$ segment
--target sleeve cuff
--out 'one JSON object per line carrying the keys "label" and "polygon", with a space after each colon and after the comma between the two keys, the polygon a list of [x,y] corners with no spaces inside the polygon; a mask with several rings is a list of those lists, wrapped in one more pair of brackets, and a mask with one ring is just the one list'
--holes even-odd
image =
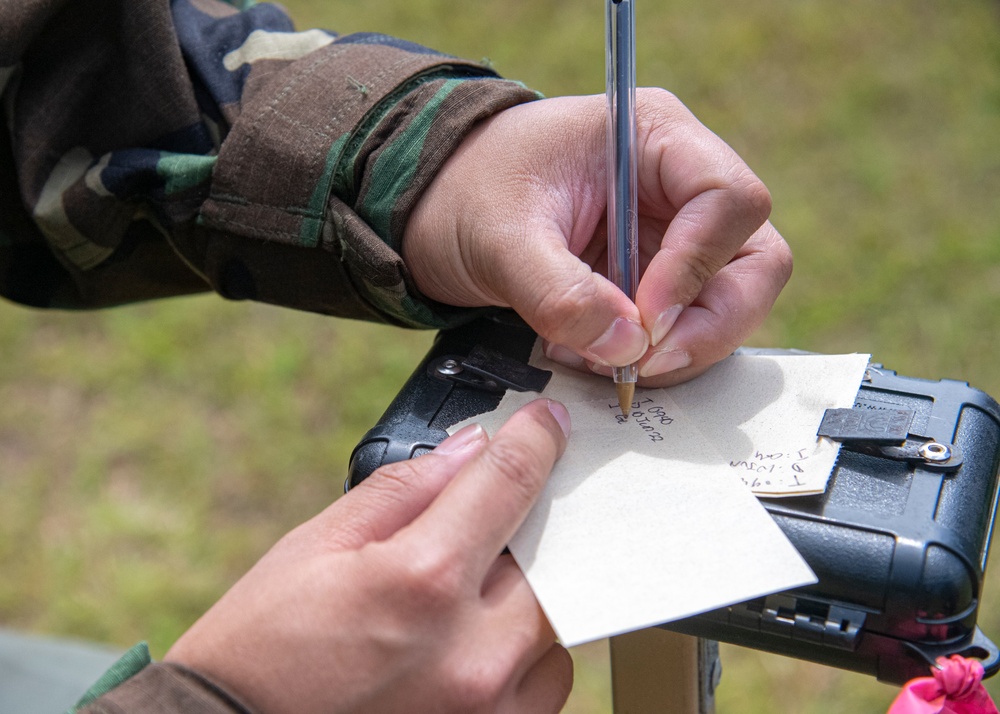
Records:
{"label": "sleeve cuff", "polygon": [[461,323],[475,313],[426,300],[414,287],[400,257],[401,239],[411,210],[440,167],[477,122],[511,106],[539,98],[538,94],[515,82],[500,79],[487,68],[383,36],[346,36],[246,88],[240,113],[223,144],[214,171],[211,195],[202,208],[200,226],[179,239],[179,247],[193,263],[203,265],[208,279],[221,294],[234,298],[250,298],[314,311],[413,326],[441,328]]}
{"label": "sleeve cuff", "polygon": [[140,672],[151,663],[151,656],[146,642],[140,642],[124,653],[88,690],[81,698],[70,712],[80,711],[87,705],[106,693],[112,690]]}
{"label": "sleeve cuff", "polygon": [[142,712],[152,714],[250,714],[250,710],[220,687],[193,671],[177,665],[164,663],[147,664],[116,686],[76,710],[81,714],[125,714],[129,712]]}

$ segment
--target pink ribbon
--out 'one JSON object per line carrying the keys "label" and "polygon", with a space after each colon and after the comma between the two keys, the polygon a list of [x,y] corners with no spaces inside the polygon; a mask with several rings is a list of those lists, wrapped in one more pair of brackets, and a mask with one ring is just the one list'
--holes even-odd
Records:
{"label": "pink ribbon", "polygon": [[982,683],[984,671],[982,665],[977,661],[954,655],[949,658],[938,658],[936,667],[931,669],[933,676],[914,679],[907,683],[889,708],[887,714],[1000,714]]}

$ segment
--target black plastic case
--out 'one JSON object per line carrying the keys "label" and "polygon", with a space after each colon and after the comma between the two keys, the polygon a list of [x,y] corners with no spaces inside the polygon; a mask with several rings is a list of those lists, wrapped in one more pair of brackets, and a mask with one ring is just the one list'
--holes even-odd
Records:
{"label": "black plastic case", "polygon": [[[1000,462],[1000,407],[991,397],[960,382],[905,378],[874,363],[870,365],[853,410],[830,410],[819,432],[844,444],[825,494],[761,501],[816,573],[819,583],[664,625],[668,629],[874,675],[894,684],[925,674],[936,657],[957,654],[980,658],[988,677],[1000,669],[1000,651],[976,626],[982,582],[996,512],[998,466]],[[347,487],[354,486],[381,465],[421,455],[445,438],[448,425],[496,408],[506,389],[542,391],[548,373],[526,366],[536,335],[513,315],[502,313],[438,335],[433,347],[375,427],[360,441],[352,456]]]}

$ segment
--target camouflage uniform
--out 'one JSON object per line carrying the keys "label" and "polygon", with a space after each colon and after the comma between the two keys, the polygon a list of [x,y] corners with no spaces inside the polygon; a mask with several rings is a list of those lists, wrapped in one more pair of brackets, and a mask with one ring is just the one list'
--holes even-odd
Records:
{"label": "camouflage uniform", "polygon": [[0,134],[0,295],[24,304],[60,308],[87,308],[212,289],[232,299],[252,299],[323,313],[415,326],[442,327],[468,314],[424,299],[414,288],[400,259],[400,243],[409,213],[434,174],[476,121],[538,95],[482,66],[380,34],[341,35],[319,30],[296,32],[281,8],[264,3],[241,11],[215,0],[10,0],[0,4],[0,90],[8,131]]}
{"label": "camouflage uniform", "polygon": [[[400,243],[410,211],[435,174],[476,121],[538,96],[518,83],[503,80],[488,68],[379,34],[338,35],[320,30],[296,32],[282,9],[265,3],[240,10],[215,0],[0,0],[0,98],[7,131],[0,131],[0,295],[36,307],[89,308],[212,289],[231,299],[253,299],[317,312],[411,326],[442,327],[465,319],[469,312],[428,301],[416,291],[401,260]],[[179,667],[148,664],[148,653],[137,646],[93,691],[98,697],[85,711],[231,712],[243,709],[216,686]]]}

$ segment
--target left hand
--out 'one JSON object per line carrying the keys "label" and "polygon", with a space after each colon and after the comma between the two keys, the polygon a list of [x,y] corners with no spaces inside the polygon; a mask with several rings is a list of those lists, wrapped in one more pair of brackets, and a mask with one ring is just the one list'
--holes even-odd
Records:
{"label": "left hand", "polygon": [[565,444],[571,425],[565,406],[542,398],[523,407],[490,439],[480,426],[468,426],[420,458],[384,466],[326,510],[284,537],[170,649],[164,660],[197,671],[255,710],[272,714],[366,714],[388,712],[551,714],[562,709],[572,685],[572,660],[555,635],[518,566],[509,555],[499,555],[534,504]]}
{"label": "left hand", "polygon": [[637,93],[640,262],[641,279],[634,304],[606,278],[606,100],[603,95],[540,100],[508,109],[480,124],[449,159],[415,208],[404,236],[403,255],[419,289],[429,297],[454,306],[511,306],[546,340],[546,353],[555,360],[609,374],[611,366],[639,361],[641,381],[649,387],[687,380],[729,354],[762,322],[791,272],[790,249],[767,220],[771,205],[768,190],[729,146],[703,126],[674,96],[662,90],[644,89]]}

